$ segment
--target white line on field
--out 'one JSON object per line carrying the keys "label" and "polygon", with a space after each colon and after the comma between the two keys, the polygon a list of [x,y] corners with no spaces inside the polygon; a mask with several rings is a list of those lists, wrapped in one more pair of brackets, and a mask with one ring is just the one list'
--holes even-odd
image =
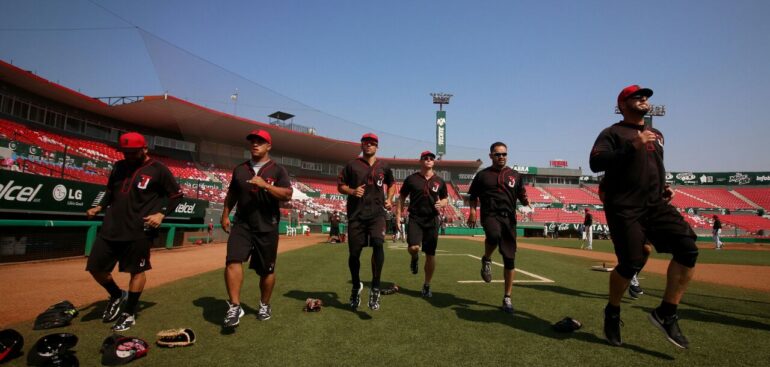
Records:
{"label": "white line on field", "polygon": [[[536,274],[532,273],[516,268],[515,271],[531,277],[537,280],[514,280],[514,283],[555,283],[555,281]],[[481,261],[481,257],[476,256],[471,254],[437,254],[438,257],[439,255],[446,256],[468,256]],[[468,280],[466,281],[457,281],[460,283],[480,283],[484,281],[479,280]],[[492,264],[497,265],[495,266],[503,267],[503,264],[492,261]],[[491,282],[503,282],[503,280],[494,280]]]}

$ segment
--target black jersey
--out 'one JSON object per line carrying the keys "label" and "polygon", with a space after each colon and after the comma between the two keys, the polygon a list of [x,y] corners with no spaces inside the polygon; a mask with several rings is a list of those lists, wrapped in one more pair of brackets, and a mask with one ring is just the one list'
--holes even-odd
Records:
{"label": "black jersey", "polygon": [[265,163],[256,175],[249,160],[235,167],[233,171],[231,181],[227,191],[228,202],[224,204],[231,208],[237,204],[237,208],[235,216],[236,222],[248,224],[252,231],[261,232],[271,232],[277,230],[280,218],[279,200],[265,190],[259,188],[255,185],[247,182],[258,174],[267,183],[278,187],[287,188],[291,187],[289,176],[285,169],[271,160]]}
{"label": "black jersey", "polygon": [[586,213],[584,219],[584,226],[591,226],[593,222],[593,217],[590,213]]}
{"label": "black jersey", "polygon": [[719,219],[715,219],[713,225],[713,230],[718,230],[722,228],[722,225],[720,220]]}
{"label": "black jersey", "polygon": [[381,216],[385,216],[384,204],[385,200],[384,185],[389,187],[393,185],[394,181],[393,173],[388,164],[380,160],[376,160],[373,165],[369,165],[368,161],[360,157],[352,160],[343,168],[338,177],[338,184],[343,184],[354,190],[361,185],[365,185],[365,191],[363,197],[359,198],[354,195],[347,195],[347,207],[348,220],[369,219]]}
{"label": "black jersey", "polygon": [[448,197],[446,184],[443,179],[435,174],[428,179],[419,172],[416,172],[407,177],[404,181],[399,193],[403,198],[410,197],[409,210],[410,217],[422,224],[435,224],[439,213],[435,206],[436,202],[447,198]]}
{"label": "black jersey", "polygon": [[656,129],[648,128],[658,136],[656,140],[637,150],[631,142],[646,128],[642,125],[628,124],[621,121],[603,130],[597,138],[592,150],[590,158],[590,166],[593,172],[606,172],[599,189],[604,193],[604,202],[607,207],[646,207],[664,204],[663,195],[665,188],[665,170],[663,162],[663,153],[664,139],[662,133]]}
{"label": "black jersey", "polygon": [[517,199],[524,205],[529,205],[527,194],[520,175],[509,167],[504,167],[501,169],[491,166],[478,172],[475,176],[470,186],[469,191],[470,201],[472,202],[479,198],[481,206],[481,218],[491,215],[511,215],[515,218],[516,201]]}
{"label": "black jersey", "polygon": [[144,238],[157,236],[157,229],[145,228],[143,218],[149,215],[159,213],[166,215],[174,210],[181,200],[183,195],[173,175],[165,165],[153,159],[149,159],[139,165],[123,160],[117,162],[111,172],[109,177],[105,194],[98,205],[106,209],[104,219],[99,236],[106,240],[113,241],[132,241]]}

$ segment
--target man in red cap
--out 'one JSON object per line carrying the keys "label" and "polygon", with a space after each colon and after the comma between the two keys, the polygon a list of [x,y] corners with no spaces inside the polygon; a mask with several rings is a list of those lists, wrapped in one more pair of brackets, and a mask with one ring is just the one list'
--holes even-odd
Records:
{"label": "man in red cap", "polygon": [[[369,309],[374,310],[380,309],[380,282],[384,259],[385,222],[386,210],[390,210],[392,206],[392,200],[395,190],[393,174],[388,164],[375,158],[379,141],[377,135],[370,133],[362,135],[361,142],[362,156],[348,162],[339,174],[338,179],[338,191],[347,196],[348,237],[349,253],[348,263],[353,283],[349,305],[354,311],[360,304],[360,295],[363,285],[359,276],[361,253],[364,247],[369,246],[373,247],[372,262],[372,279],[369,297]],[[387,196],[383,192],[387,185]]]}
{"label": "man in red cap", "polygon": [[[240,319],[245,313],[240,303],[240,292],[243,280],[243,270],[242,263],[250,259],[250,266],[260,277],[260,305],[257,316],[259,320],[265,321],[271,318],[272,312],[270,301],[275,281],[275,266],[278,244],[278,227],[280,219],[279,205],[281,201],[290,201],[293,192],[288,174],[284,168],[270,159],[269,152],[272,146],[271,134],[264,130],[255,130],[246,136],[251,154],[251,159],[238,165],[234,169],[225,200],[221,221],[222,229],[230,234],[227,245],[225,280],[229,298],[228,307],[222,327],[231,328],[238,326]],[[231,231],[230,213],[237,204],[237,209]]]}
{"label": "man in red cap", "polygon": [[[110,174],[105,193],[100,203],[86,212],[88,219],[92,218],[100,212],[106,210],[101,228],[89,256],[86,268],[97,282],[105,288],[110,296],[103,314],[103,322],[114,322],[113,331],[125,331],[134,325],[137,304],[146,282],[145,270],[151,270],[150,259],[150,249],[153,239],[158,236],[158,229],[164,218],[175,210],[182,198],[182,193],[173,175],[165,165],[147,156],[148,149],[144,138],[140,133],[130,132],[120,136],[118,149],[123,153],[124,159],[116,162]],[[119,271],[131,273],[128,292],[120,290],[110,273],[119,262]]]}
{"label": "man in red cap", "polygon": [[400,226],[402,209],[408,196],[410,200],[408,209],[409,215],[407,234],[408,251],[411,256],[410,269],[413,274],[418,274],[418,253],[422,245],[422,251],[426,254],[424,283],[421,293],[423,297],[432,298],[430,284],[435,268],[435,256],[440,226],[440,212],[447,205],[448,197],[446,184],[443,179],[435,174],[434,167],[436,155],[429,151],[423,151],[420,156],[421,171],[412,174],[405,179],[400,191],[396,214],[396,223]]}
{"label": "man in red cap", "polygon": [[505,313],[514,314],[511,297],[513,283],[515,272],[515,258],[517,250],[516,229],[516,207],[517,199],[524,207],[529,205],[526,189],[520,174],[507,166],[507,146],[501,142],[495,142],[490,147],[489,157],[492,161],[492,165],[478,172],[475,176],[469,188],[469,196],[470,210],[467,222],[469,227],[473,228],[476,224],[476,207],[480,203],[481,210],[480,215],[481,223],[485,233],[485,247],[482,259],[481,278],[488,283],[492,281],[491,256],[495,250],[499,251],[503,259],[504,275],[504,295],[501,308]]}
{"label": "man in red cap", "polygon": [[698,253],[695,243],[696,235],[680,214],[670,203],[674,193],[665,183],[665,170],[663,162],[664,137],[657,129],[645,126],[644,117],[651,109],[648,99],[654,92],[650,89],[632,85],[622,89],[617,99],[618,107],[624,119],[603,130],[598,136],[591,152],[590,165],[593,172],[604,172],[604,177],[600,185],[608,224],[618,263],[610,275],[609,301],[605,309],[604,334],[609,343],[618,346],[622,344],[620,329],[620,302],[630,281],[644,266],[649,255],[649,248],[645,249],[645,243],[649,241],[659,252],[669,252],[674,255],[668,267],[667,284],[660,306],[650,313],[649,318],[653,325],[665,333],[667,341],[681,348],[688,348],[689,342],[678,327],[677,307],[693,275]]}

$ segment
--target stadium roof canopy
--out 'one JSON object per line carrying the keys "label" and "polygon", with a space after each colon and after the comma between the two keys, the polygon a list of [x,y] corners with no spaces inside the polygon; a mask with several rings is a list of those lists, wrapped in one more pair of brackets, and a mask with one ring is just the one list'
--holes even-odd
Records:
{"label": "stadium roof canopy", "polygon": [[[204,107],[170,95],[149,96],[134,98],[134,102],[112,105],[38,76],[29,71],[24,70],[0,60],[0,80],[56,102],[130,124],[144,127],[149,130],[164,131],[194,139],[209,140],[232,144],[241,144],[250,131],[256,129],[263,129],[270,132],[276,151],[300,157],[339,162],[344,162],[359,155],[360,151],[359,142],[344,141],[295,131],[283,127],[239,117]],[[477,161],[442,161],[442,166],[477,168],[481,163]],[[419,159],[387,159],[394,164],[415,166],[419,164]]]}

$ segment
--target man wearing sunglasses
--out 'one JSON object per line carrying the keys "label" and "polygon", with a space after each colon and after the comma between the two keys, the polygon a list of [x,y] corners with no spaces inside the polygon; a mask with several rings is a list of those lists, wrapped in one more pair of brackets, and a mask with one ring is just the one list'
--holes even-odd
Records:
{"label": "man wearing sunglasses", "polygon": [[[386,211],[392,208],[392,200],[395,190],[393,174],[388,164],[375,158],[379,141],[377,135],[370,133],[362,135],[361,142],[362,156],[350,161],[338,175],[338,192],[347,195],[348,236],[349,254],[348,263],[353,284],[349,304],[354,311],[360,304],[360,294],[363,287],[359,274],[361,253],[364,247],[371,246],[373,250],[372,259],[372,279],[369,297],[369,309],[374,310],[380,309],[380,281],[384,260],[385,221]],[[387,185],[387,197],[384,190]]]}
{"label": "man wearing sunglasses", "polygon": [[474,178],[469,189],[470,212],[468,219],[468,226],[472,228],[476,226],[476,207],[480,201],[481,207],[480,219],[485,233],[485,251],[482,259],[481,278],[488,283],[492,281],[491,255],[497,248],[504,259],[504,294],[502,310],[510,314],[514,312],[511,300],[511,294],[514,275],[515,261],[515,255],[517,250],[516,235],[516,201],[519,200],[524,207],[529,205],[526,190],[519,174],[507,166],[507,146],[501,142],[491,144],[489,157],[492,161],[492,166],[479,171]]}
{"label": "man wearing sunglasses", "polygon": [[[272,312],[270,301],[275,282],[275,266],[278,244],[278,227],[280,218],[279,203],[290,200],[293,192],[288,174],[284,168],[271,160],[269,155],[272,145],[271,135],[266,130],[254,130],[246,137],[251,155],[251,159],[235,167],[225,200],[221,221],[222,229],[230,234],[227,245],[225,276],[226,286],[229,298],[228,307],[223,324],[226,329],[236,327],[245,312],[240,304],[240,292],[243,280],[243,268],[242,263],[250,259],[249,268],[254,269],[260,278],[260,304],[257,316],[258,320],[265,321],[271,318]],[[231,231],[230,213],[237,203],[237,209]]]}
{"label": "man wearing sunglasses", "polygon": [[406,178],[401,188],[396,215],[396,222],[399,226],[402,220],[401,215],[407,196],[411,200],[408,208],[409,218],[407,233],[408,252],[411,256],[410,269],[413,274],[418,274],[418,253],[422,245],[422,251],[426,254],[424,284],[421,292],[422,296],[428,298],[432,297],[430,284],[435,268],[435,256],[440,226],[440,212],[447,204],[448,193],[444,180],[435,174],[434,169],[436,155],[429,151],[423,151],[420,156],[421,169]]}
{"label": "man wearing sunglasses", "polygon": [[695,243],[696,235],[676,209],[670,203],[674,193],[665,182],[665,170],[663,162],[663,135],[657,129],[645,126],[644,117],[651,109],[648,99],[654,92],[650,89],[632,85],[622,89],[617,99],[617,104],[623,116],[623,120],[603,130],[598,136],[591,152],[590,165],[593,172],[605,172],[600,188],[618,264],[610,274],[609,291],[609,301],[605,308],[604,334],[610,345],[618,346],[622,344],[620,329],[620,301],[630,281],[644,266],[649,255],[649,247],[645,249],[645,243],[649,241],[658,252],[669,252],[673,254],[668,270],[666,287],[661,305],[649,314],[650,322],[664,333],[668,341],[680,348],[688,348],[689,342],[678,327],[677,307],[693,275],[698,253]]}

